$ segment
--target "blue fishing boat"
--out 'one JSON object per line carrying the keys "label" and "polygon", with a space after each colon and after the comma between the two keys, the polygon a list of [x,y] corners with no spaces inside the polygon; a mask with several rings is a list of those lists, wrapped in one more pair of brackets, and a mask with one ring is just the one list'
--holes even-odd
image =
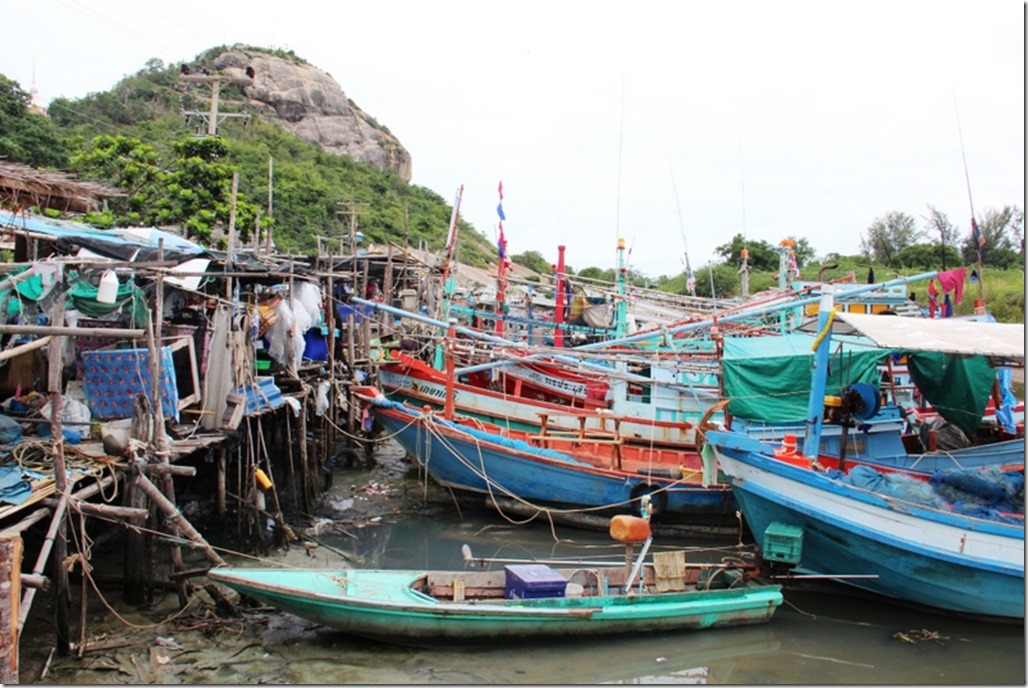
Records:
{"label": "blue fishing boat", "polygon": [[[855,463],[829,468],[817,451],[825,408],[824,382],[833,327],[859,333],[892,350],[944,352],[956,356],[982,355],[995,365],[1024,367],[1024,325],[923,320],[895,326],[896,319],[834,313],[829,293],[817,320],[819,336],[803,453],[776,443],[761,442],[737,432],[709,431],[706,440],[721,472],[728,478],[751,532],[764,547],[782,552],[781,559],[803,574],[837,578],[839,582],[901,601],[953,613],[1013,621],[1024,620],[1024,470],[1003,472],[988,501],[976,504],[930,493],[931,482],[961,484],[980,482],[986,473],[944,472],[930,480],[903,470],[890,477]],[[903,489],[875,490],[888,484]],[[780,548],[784,536],[792,546]]]}
{"label": "blue fishing boat", "polygon": [[437,483],[462,492],[484,496],[490,501],[507,499],[544,510],[594,513],[639,513],[643,497],[649,497],[656,518],[667,520],[676,517],[697,522],[705,519],[735,523],[735,505],[730,487],[703,473],[702,464],[696,452],[650,449],[627,444],[613,435],[596,436],[522,435],[533,442],[511,436],[514,431],[495,427],[473,419],[458,422],[428,408],[417,409],[389,400],[374,387],[356,387],[353,394],[382,426]]}

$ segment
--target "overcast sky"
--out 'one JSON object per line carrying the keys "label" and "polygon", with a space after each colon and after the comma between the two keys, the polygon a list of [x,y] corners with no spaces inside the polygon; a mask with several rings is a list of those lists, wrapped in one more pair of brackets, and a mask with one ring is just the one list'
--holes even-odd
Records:
{"label": "overcast sky", "polygon": [[216,2],[144,0],[33,0],[5,5],[0,72],[37,92],[40,104],[108,89],[155,57],[169,63],[188,61],[212,46],[239,43],[289,50],[333,76],[350,98],[398,137],[413,157],[413,183],[432,189],[450,202],[463,184],[462,216],[488,237],[495,238],[498,182],[503,181],[506,236],[511,254],[534,250],[556,263],[558,244],[566,245],[566,261],[575,268],[615,266],[618,236],[628,242],[631,266],[650,276],[681,273],[687,252],[694,270],[715,259],[712,250],[738,234],[775,245],[786,236],[805,237],[818,253],[858,254],[861,231],[890,211],[906,212],[922,223],[931,204],[967,233],[972,212],[1025,204],[1025,5],[1021,0],[699,1],[582,2],[571,0],[468,1]]}

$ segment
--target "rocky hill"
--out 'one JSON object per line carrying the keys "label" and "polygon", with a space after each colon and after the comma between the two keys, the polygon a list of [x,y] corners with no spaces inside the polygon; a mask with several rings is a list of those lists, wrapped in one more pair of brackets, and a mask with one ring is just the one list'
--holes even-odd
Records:
{"label": "rocky hill", "polygon": [[214,54],[211,66],[219,72],[250,80],[241,84],[249,106],[267,120],[274,122],[302,140],[317,145],[327,152],[346,156],[396,174],[409,183],[412,175],[412,156],[393,135],[348,99],[341,86],[327,73],[301,60],[289,60],[274,54],[240,46],[234,46]]}

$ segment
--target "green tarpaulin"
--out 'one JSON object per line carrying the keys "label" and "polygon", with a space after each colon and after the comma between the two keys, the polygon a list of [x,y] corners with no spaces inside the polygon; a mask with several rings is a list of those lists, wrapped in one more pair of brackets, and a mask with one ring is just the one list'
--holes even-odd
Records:
{"label": "green tarpaulin", "polygon": [[961,429],[969,438],[973,438],[983,416],[996,376],[996,370],[991,367],[984,355],[962,358],[945,354],[928,352],[917,352],[908,355],[908,367],[913,381],[924,397],[943,418]]}
{"label": "green tarpaulin", "polygon": [[[144,327],[150,317],[145,295],[131,278],[120,282],[114,304],[104,304],[96,301],[97,289],[78,272],[70,269],[67,274],[68,290],[66,296],[68,309],[74,308],[87,317],[97,318],[105,316],[126,306],[130,307],[131,321],[136,327]],[[0,290],[0,309],[9,317],[22,314],[24,301],[37,302],[43,295],[43,279],[37,274],[16,283],[12,289]]]}
{"label": "green tarpaulin", "polygon": [[[806,419],[812,375],[814,337],[806,334],[790,334],[782,336],[725,339],[722,365],[725,394],[731,401],[727,409],[732,416],[767,422],[802,421]],[[857,381],[879,386],[880,376],[877,366],[885,361],[891,352],[875,348],[862,338],[833,337],[826,395],[840,395],[845,388]]]}

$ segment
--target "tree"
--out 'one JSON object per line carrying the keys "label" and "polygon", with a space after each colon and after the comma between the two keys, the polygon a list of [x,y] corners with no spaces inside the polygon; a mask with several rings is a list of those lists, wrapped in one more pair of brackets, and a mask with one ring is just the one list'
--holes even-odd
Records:
{"label": "tree", "polygon": [[[735,268],[726,264],[709,266],[696,270],[696,296],[726,298],[737,294],[740,286],[740,279]],[[713,294],[711,288],[711,275],[713,275]]]}
{"label": "tree", "polygon": [[31,95],[23,90],[17,82],[0,75],[0,158],[40,168],[66,168],[68,163],[68,145],[59,131],[44,117],[30,111]]}
{"label": "tree", "polygon": [[[981,251],[982,263],[1002,267],[1020,254],[1023,256],[1023,236],[1024,214],[1022,210],[1016,206],[1005,206],[1000,210],[988,209],[976,221],[984,242]],[[962,254],[966,264],[978,263],[978,244],[972,232],[967,235],[962,247]]]}
{"label": "tree", "polygon": [[146,225],[154,188],[160,184],[164,174],[160,168],[156,154],[152,147],[135,138],[120,136],[100,135],[71,156],[71,168],[85,178],[100,181],[125,191],[127,195],[109,199],[106,212],[91,214],[87,220],[101,227],[108,227],[116,224],[129,225]]}
{"label": "tree", "polygon": [[906,247],[893,256],[895,266],[902,268],[913,268],[925,270],[930,270],[956,266],[961,264],[961,256],[955,247],[951,245],[921,243]]}
{"label": "tree", "polygon": [[[742,250],[748,250],[748,265],[752,271],[774,271],[778,269],[779,259],[776,249],[763,240],[747,240],[740,234],[736,234],[729,243],[715,248],[715,253],[736,268],[742,263]],[[701,281],[697,273],[697,282]],[[709,293],[709,284],[707,289]]]}
{"label": "tree", "polygon": [[[959,233],[957,228],[951,223],[946,215],[933,206],[929,205],[929,215],[924,218],[928,234],[937,234],[939,238],[938,244],[933,240],[932,244],[938,246],[938,257],[941,264],[941,269],[946,270],[948,266],[959,265],[960,257],[956,250],[959,245]],[[956,253],[956,260],[952,259]]]}
{"label": "tree", "polygon": [[532,250],[510,256],[511,261],[515,263],[523,266],[543,275],[549,275],[552,271],[552,264],[547,261],[538,251]]}
{"label": "tree", "polygon": [[861,234],[861,249],[865,256],[869,259],[895,267],[894,255],[901,250],[918,242],[922,237],[924,232],[916,227],[916,222],[914,218],[904,213],[896,211],[891,211],[881,218],[877,218],[867,230],[866,235]]}
{"label": "tree", "polygon": [[591,266],[581,270],[578,275],[583,278],[612,283],[616,280],[615,270],[612,268],[600,268],[595,266]]}
{"label": "tree", "polygon": [[[228,152],[225,142],[221,138],[185,139],[175,142],[173,159],[162,165],[155,151],[137,138],[104,136],[97,137],[73,158],[72,165],[85,177],[104,181],[127,190],[127,196],[109,205],[107,211],[86,215],[86,221],[102,227],[132,225],[183,226],[187,237],[208,242],[216,227],[227,227],[231,208],[231,181],[235,168],[226,161]],[[257,207],[240,197],[236,201],[236,222],[241,240],[247,240],[256,223]]]}

